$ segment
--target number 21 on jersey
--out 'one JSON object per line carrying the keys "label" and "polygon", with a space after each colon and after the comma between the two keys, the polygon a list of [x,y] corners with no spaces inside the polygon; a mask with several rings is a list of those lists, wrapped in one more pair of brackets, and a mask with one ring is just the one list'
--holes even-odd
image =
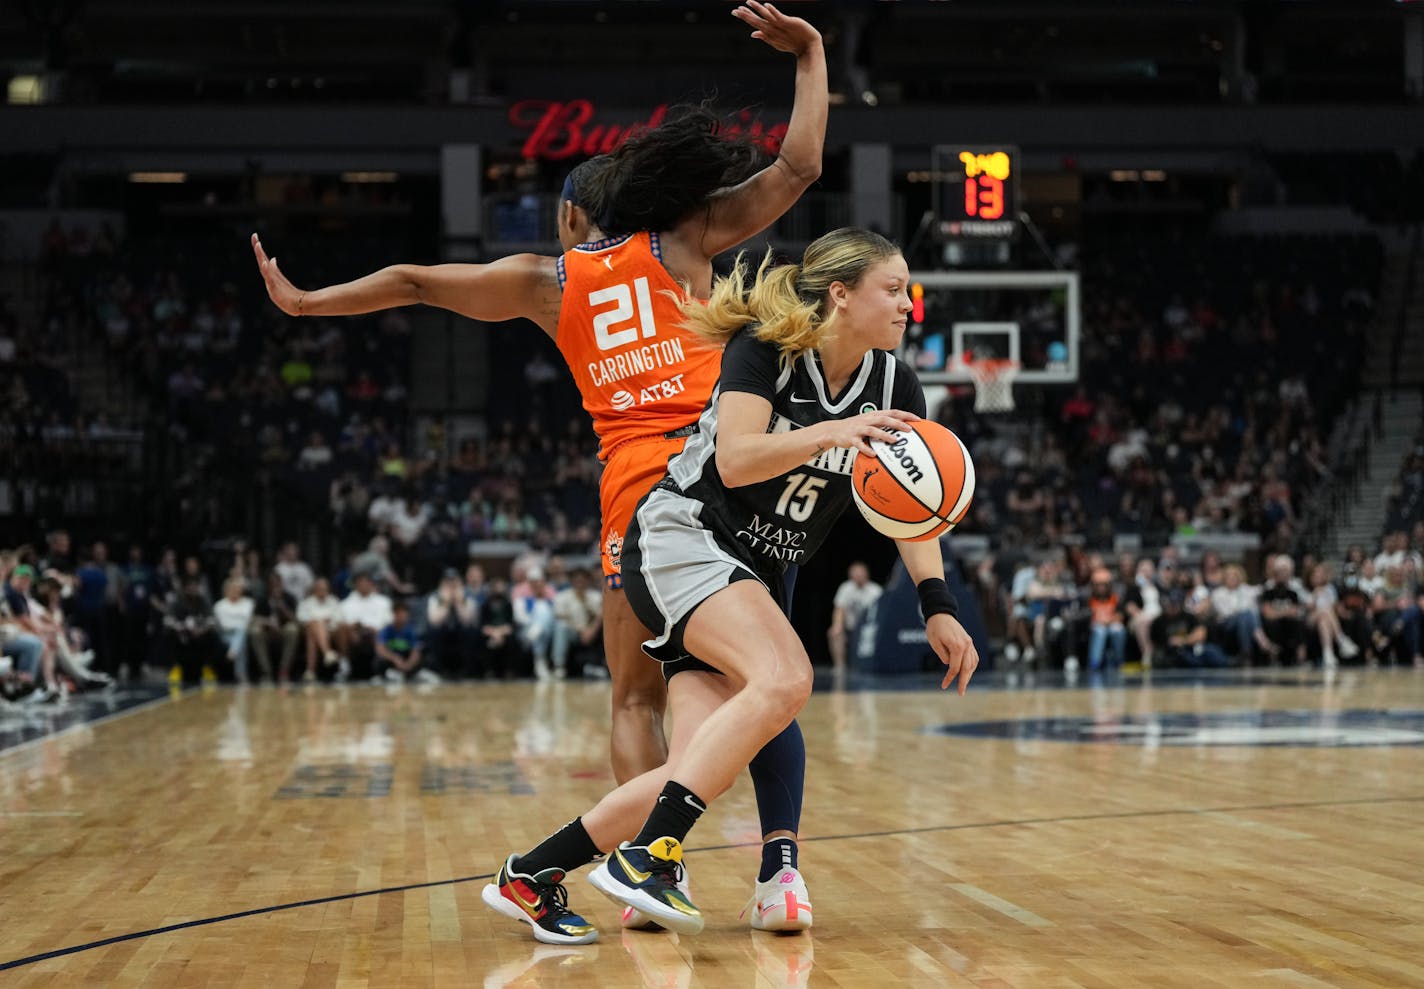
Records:
{"label": "number 21 on jersey", "polygon": [[[599,349],[605,351],[616,349],[636,342],[640,338],[654,337],[657,331],[654,319],[650,288],[647,276],[635,278],[632,284],[620,283],[589,293],[588,300],[592,308],[611,302],[614,306],[593,314],[593,324],[596,342]],[[636,324],[620,329],[612,328],[633,319],[636,298],[638,320]]]}

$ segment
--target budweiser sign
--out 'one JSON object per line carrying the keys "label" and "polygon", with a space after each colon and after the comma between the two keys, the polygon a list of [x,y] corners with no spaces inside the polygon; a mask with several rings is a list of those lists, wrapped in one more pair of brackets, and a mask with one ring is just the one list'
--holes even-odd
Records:
{"label": "budweiser sign", "polygon": [[[528,133],[522,148],[523,157],[550,160],[560,160],[577,156],[588,157],[612,151],[640,132],[657,126],[664,118],[668,109],[666,104],[657,105],[646,120],[624,125],[597,122],[595,105],[587,99],[560,101],[528,99],[512,104],[509,111],[509,122]],[[744,109],[721,130],[728,137],[747,136],[770,154],[776,154],[787,131],[787,123],[783,122],[768,126]]]}

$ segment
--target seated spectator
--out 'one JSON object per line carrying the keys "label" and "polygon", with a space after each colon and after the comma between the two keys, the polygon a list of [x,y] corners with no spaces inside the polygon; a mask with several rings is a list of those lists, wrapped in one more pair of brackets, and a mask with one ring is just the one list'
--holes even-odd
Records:
{"label": "seated spectator", "polygon": [[270,676],[272,669],[269,658],[271,645],[275,642],[281,649],[277,680],[285,683],[288,679],[292,662],[301,638],[301,630],[296,616],[297,600],[285,590],[281,576],[275,570],[268,575],[265,593],[256,602],[249,640],[250,647],[264,676]]}
{"label": "seated spectator", "polygon": [[0,672],[0,700],[13,701],[32,694],[36,690],[41,674],[41,662],[43,654],[43,643],[39,638],[23,630],[11,614],[3,596],[0,596],[0,656],[9,661],[9,668]]}
{"label": "seated spectator", "polygon": [[309,565],[300,558],[300,552],[296,542],[287,542],[279,549],[273,569],[280,579],[284,591],[298,602],[304,599],[310,591],[315,580],[315,575]]}
{"label": "seated spectator", "polygon": [[[1329,668],[1336,666],[1340,658],[1349,661],[1359,653],[1359,646],[1343,631],[1338,612],[1339,596],[1330,578],[1329,568],[1324,564],[1317,564],[1309,571],[1310,597],[1307,624],[1316,631],[1320,644],[1323,664]],[[1338,657],[1336,651],[1337,642],[1339,647]]]}
{"label": "seated spectator", "polygon": [[1205,666],[1220,667],[1229,665],[1229,660],[1219,647],[1207,641],[1207,629],[1200,619],[1185,609],[1184,593],[1174,589],[1162,594],[1162,611],[1153,621],[1150,628],[1155,663],[1195,668]]}
{"label": "seated spectator", "polygon": [[440,677],[422,666],[423,648],[418,628],[412,619],[409,607],[404,601],[398,601],[393,605],[391,622],[380,631],[376,639],[375,650],[377,674],[372,679],[380,679],[382,674],[387,682],[402,683],[412,678],[424,683],[439,683]]}
{"label": "seated spectator", "polygon": [[1258,596],[1265,650],[1274,662],[1283,656],[1296,662],[1304,662],[1306,629],[1305,618],[1306,593],[1299,581],[1294,578],[1294,562],[1287,554],[1280,554],[1272,559],[1269,565],[1269,579],[1262,587]]}
{"label": "seated spectator", "polygon": [[1086,604],[1091,617],[1088,657],[1089,671],[1100,671],[1105,659],[1110,666],[1119,666],[1123,661],[1126,640],[1125,617],[1120,596],[1114,588],[1110,571],[1100,568],[1092,572]]}
{"label": "seated spectator", "polygon": [[1377,659],[1389,659],[1421,665],[1420,648],[1420,597],[1418,589],[1406,575],[1405,566],[1391,565],[1384,570],[1381,585],[1375,595],[1373,640]]}
{"label": "seated spectator", "polygon": [[594,670],[604,670],[600,662],[602,638],[602,592],[595,586],[588,570],[578,567],[570,573],[570,585],[557,592],[553,604],[554,626],[552,648],[554,676],[559,679],[565,677],[571,652],[578,651],[594,654],[593,662],[585,661],[583,669],[586,676]]}
{"label": "seated spectator", "polygon": [[352,675],[354,665],[362,676],[374,666],[377,638],[382,630],[393,623],[393,615],[391,599],[378,591],[372,573],[358,570],[354,580],[355,588],[342,602],[342,618],[349,630],[347,655],[339,660],[337,679],[344,681]]}
{"label": "seated spectator", "polygon": [[169,676],[170,684],[177,686],[197,679],[199,669],[203,682],[216,681],[215,665],[222,655],[224,643],[218,634],[212,606],[197,577],[186,576],[181,579],[178,591],[167,605],[163,620],[166,640],[166,652],[172,661]]}
{"label": "seated spectator", "polygon": [[1372,595],[1366,588],[1366,583],[1359,572],[1345,574],[1340,583],[1336,611],[1343,634],[1357,644],[1364,643],[1364,650],[1371,650],[1372,610]]}
{"label": "seated spectator", "polygon": [[408,493],[390,514],[388,522],[388,529],[392,538],[406,556],[419,539],[430,518],[430,509],[415,496]]}
{"label": "seated spectator", "polygon": [[224,585],[224,596],[215,603],[212,610],[214,620],[226,651],[226,657],[232,665],[236,681],[240,684],[248,683],[248,637],[255,610],[255,602],[245,594],[245,584],[240,578],[228,578]]}
{"label": "seated spectator", "polygon": [[1032,562],[1026,562],[1014,571],[1010,584],[1008,609],[1009,613],[1008,641],[1005,647],[1005,658],[1011,664],[1022,658],[1027,664],[1033,662],[1036,657],[1032,625],[1027,597],[1029,589],[1037,574],[1037,568]]}
{"label": "seated spectator", "polygon": [[543,569],[531,566],[527,574],[528,594],[515,599],[513,603],[513,615],[520,639],[532,656],[536,679],[543,681],[551,679],[549,660],[554,628],[554,615],[551,588],[547,585]]}
{"label": "seated spectator", "polygon": [[12,557],[0,561],[0,579],[4,580],[4,593],[0,595],[0,655],[10,657],[15,663],[16,674],[12,674],[12,684],[6,691],[6,700],[24,696],[38,703],[58,702],[62,694],[55,676],[53,655],[46,647],[29,612],[29,591],[34,569],[26,564],[15,565]]}
{"label": "seated spectator", "polygon": [[880,585],[870,580],[868,567],[861,561],[851,563],[847,573],[847,578],[838,588],[833,599],[832,621],[827,633],[829,650],[834,670],[841,671],[845,670],[848,651],[851,645],[856,642],[860,626],[884,591]]}
{"label": "seated spectator", "polygon": [[483,673],[485,677],[498,676],[501,680],[522,663],[518,643],[516,638],[514,612],[505,581],[498,578],[490,582],[485,600],[480,610],[481,630],[483,645],[481,656],[485,663]]}
{"label": "seated spectator", "polygon": [[324,469],[330,465],[334,458],[333,452],[323,436],[319,431],[312,431],[308,438],[307,444],[298,453],[296,465],[299,471],[312,471]]}
{"label": "seated spectator", "polygon": [[478,647],[479,608],[473,595],[467,594],[457,569],[446,569],[435,592],[428,596],[426,603],[426,620],[428,645],[436,666],[447,675],[473,672],[477,667],[476,651]]}
{"label": "seated spectator", "polygon": [[77,689],[103,688],[114,684],[112,678],[104,672],[91,669],[95,656],[82,631],[71,627],[64,610],[63,586],[58,578],[45,577],[34,587],[34,595],[29,601],[29,612],[35,623],[37,633],[54,656],[55,670],[68,678]]}
{"label": "seated spectator", "polygon": [[306,645],[306,668],[303,678],[304,682],[311,683],[317,680],[317,660],[320,656],[325,666],[337,666],[349,647],[349,631],[344,621],[341,601],[332,594],[329,582],[324,578],[317,578],[312,586],[312,594],[299,602],[296,618],[304,632]]}
{"label": "seated spectator", "polygon": [[149,661],[150,640],[155,617],[154,601],[157,577],[156,572],[144,560],[143,548],[137,544],[129,546],[128,561],[120,569],[120,581],[121,587],[119,633],[124,664],[127,668],[127,677],[131,682],[142,678],[145,664]]}
{"label": "seated spectator", "polygon": [[[1072,655],[1072,647],[1065,634],[1068,627],[1067,622],[1076,599],[1075,590],[1066,578],[1063,560],[1055,558],[1041,562],[1036,569],[1034,578],[1029,584],[1026,595],[1028,618],[1031,623],[1033,646],[1040,661],[1051,653],[1067,658]],[[1077,661],[1075,657],[1069,666],[1075,666]]]}
{"label": "seated spectator", "polygon": [[1222,584],[1210,592],[1210,612],[1220,639],[1233,649],[1235,658],[1248,663],[1256,646],[1268,652],[1268,643],[1261,629],[1257,598],[1259,590],[1246,582],[1243,567],[1231,563],[1222,570]]}
{"label": "seated spectator", "polygon": [[389,557],[389,543],[385,536],[378,535],[371,538],[366,551],[356,556],[351,564],[352,576],[363,574],[371,577],[374,584],[384,592],[392,591],[402,594],[414,593],[415,588],[403,582],[392,566]]}
{"label": "seated spectator", "polygon": [[478,563],[472,563],[467,566],[465,573],[464,588],[465,596],[471,600],[477,608],[482,607],[488,594],[484,569]]}

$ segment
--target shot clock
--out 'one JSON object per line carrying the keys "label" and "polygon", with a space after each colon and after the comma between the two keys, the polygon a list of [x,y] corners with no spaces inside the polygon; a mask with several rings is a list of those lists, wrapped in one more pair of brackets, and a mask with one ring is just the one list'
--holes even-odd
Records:
{"label": "shot clock", "polygon": [[934,149],[934,173],[936,180],[936,209],[942,235],[949,238],[1000,240],[1014,239],[1018,232],[1018,149],[1010,146],[965,146],[941,145]]}

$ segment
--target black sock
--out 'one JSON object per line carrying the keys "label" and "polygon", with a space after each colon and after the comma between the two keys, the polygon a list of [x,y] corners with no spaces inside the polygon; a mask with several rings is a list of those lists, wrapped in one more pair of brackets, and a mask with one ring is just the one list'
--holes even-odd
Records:
{"label": "black sock", "polygon": [[671,837],[681,843],[706,808],[706,804],[691,791],[677,782],[669,780],[665,785],[652,812],[633,842],[632,846],[646,846],[660,838]]}
{"label": "black sock", "polygon": [[798,845],[794,839],[783,837],[764,842],[762,852],[762,861],[758,881],[767,882],[784,869],[798,867]]}
{"label": "black sock", "polygon": [[525,855],[517,857],[513,865],[514,871],[525,874],[534,875],[551,868],[558,868],[566,873],[593,861],[602,854],[589,835],[582,823],[581,818],[577,818],[547,838]]}

